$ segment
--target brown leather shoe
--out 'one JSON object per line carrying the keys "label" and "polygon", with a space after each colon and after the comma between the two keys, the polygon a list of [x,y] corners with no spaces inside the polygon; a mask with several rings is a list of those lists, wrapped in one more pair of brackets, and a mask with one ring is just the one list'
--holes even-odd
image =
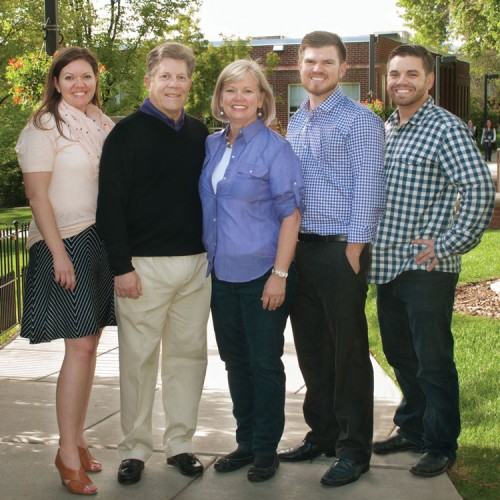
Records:
{"label": "brown leather shoe", "polygon": [[78,470],[68,468],[63,462],[60,455],[60,450],[58,450],[55,461],[55,465],[59,472],[62,484],[65,486],[70,493],[82,495],[93,495],[97,493],[97,488],[85,472],[81,466]]}

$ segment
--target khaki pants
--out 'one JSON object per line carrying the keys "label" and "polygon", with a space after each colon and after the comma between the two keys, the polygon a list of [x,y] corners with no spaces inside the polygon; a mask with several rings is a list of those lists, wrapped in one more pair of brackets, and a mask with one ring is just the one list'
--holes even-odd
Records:
{"label": "khaki pants", "polygon": [[211,286],[210,278],[206,278],[206,253],[192,256],[164,257],[133,257],[133,264],[141,279],[143,294],[139,299],[116,298],[119,345],[120,375],[121,424],[124,437],[118,446],[121,459],[134,458],[146,461],[151,457],[153,450],[152,425],[152,413],[161,347],[162,398],[166,425],[163,441],[166,457],[192,451],[192,438],[196,429],[199,403],[203,387],[207,363],[206,329],[209,313]]}

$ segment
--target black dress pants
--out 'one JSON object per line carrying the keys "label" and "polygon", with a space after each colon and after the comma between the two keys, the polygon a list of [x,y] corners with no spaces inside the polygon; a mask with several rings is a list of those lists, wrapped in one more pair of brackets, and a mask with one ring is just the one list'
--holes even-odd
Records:
{"label": "black dress pants", "polygon": [[345,457],[361,464],[370,461],[373,430],[373,371],[369,357],[367,325],[365,311],[367,288],[367,275],[370,257],[369,245],[365,246],[360,259],[361,271],[356,275],[345,254],[346,242],[298,242],[296,254],[297,276],[295,298],[291,312],[291,320],[299,364],[307,387],[303,408],[305,420],[311,429],[305,439],[326,449],[336,449],[336,457]]}

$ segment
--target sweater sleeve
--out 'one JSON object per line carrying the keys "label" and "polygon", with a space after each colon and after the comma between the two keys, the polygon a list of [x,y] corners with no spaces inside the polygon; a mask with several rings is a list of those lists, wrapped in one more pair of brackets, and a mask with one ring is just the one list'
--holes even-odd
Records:
{"label": "sweater sleeve", "polygon": [[99,187],[96,220],[98,230],[105,243],[110,265],[115,275],[122,275],[134,270],[128,236],[126,218],[127,206],[132,189],[133,156],[128,147],[131,142],[127,136],[127,128],[118,124],[110,133],[104,145],[100,164]]}

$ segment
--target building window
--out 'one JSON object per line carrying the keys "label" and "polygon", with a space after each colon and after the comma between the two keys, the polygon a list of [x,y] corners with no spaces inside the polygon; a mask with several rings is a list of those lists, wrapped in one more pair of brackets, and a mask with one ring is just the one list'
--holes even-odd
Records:
{"label": "building window", "polygon": [[[291,84],[288,88],[288,99],[289,117],[291,117],[298,109],[307,96],[306,90],[299,84]],[[340,84],[345,95],[357,101],[361,100],[360,99],[360,83],[347,83],[341,82]]]}
{"label": "building window", "polygon": [[297,84],[289,85],[288,93],[288,97],[289,117],[290,117],[295,113],[302,103],[307,96],[307,92],[305,90],[301,85]]}
{"label": "building window", "polygon": [[358,83],[347,83],[341,82],[340,84],[342,88],[344,95],[345,95],[351,98],[356,101],[360,101],[360,84]]}

